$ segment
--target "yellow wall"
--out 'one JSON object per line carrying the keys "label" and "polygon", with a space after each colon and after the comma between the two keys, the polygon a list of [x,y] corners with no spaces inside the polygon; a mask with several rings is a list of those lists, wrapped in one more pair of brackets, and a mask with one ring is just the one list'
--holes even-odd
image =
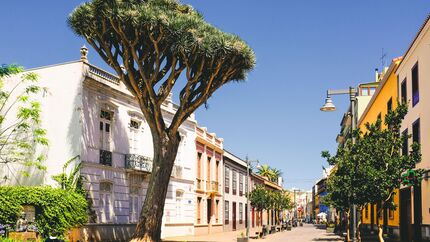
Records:
{"label": "yellow wall", "polygon": [[[392,98],[392,109],[394,110],[397,106],[398,92],[397,85],[397,76],[394,74],[401,60],[400,58],[397,59],[393,60],[389,70],[385,75],[389,75],[384,84],[384,79],[381,80],[381,85],[382,85],[376,93],[369,104],[367,111],[365,111],[359,121],[358,126],[363,132],[367,132],[365,125],[367,123],[374,123],[377,119],[380,113],[383,121],[387,112],[387,104],[390,98]],[[398,207],[394,212],[394,218],[392,219],[388,218],[388,225],[393,226],[399,226],[399,192],[397,189],[394,197],[394,201]],[[368,217],[366,220],[365,214],[365,210],[363,210],[362,219],[363,224],[371,224],[371,207],[372,206],[368,205]],[[376,206],[374,206],[375,216],[374,220],[376,225]],[[384,221],[380,220],[381,224]]]}

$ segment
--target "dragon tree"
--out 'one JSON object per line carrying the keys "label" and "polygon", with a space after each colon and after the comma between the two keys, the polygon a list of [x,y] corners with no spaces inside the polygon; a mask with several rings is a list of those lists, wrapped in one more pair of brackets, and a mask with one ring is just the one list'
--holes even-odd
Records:
{"label": "dragon tree", "polygon": [[[178,128],[198,107],[205,103],[217,89],[229,82],[245,80],[247,74],[255,65],[255,56],[253,50],[236,35],[225,33],[206,22],[201,14],[188,5],[184,5],[175,0],[92,0],[77,7],[68,18],[68,24],[77,35],[83,37],[98,53],[105,62],[113,68],[121,80],[136,99],[151,130],[154,147],[153,168],[146,197],[132,241],[160,241],[161,227],[164,204],[170,176],[180,141]],[[179,105],[171,123],[164,123],[161,105],[176,84],[183,84],[178,95]]]}

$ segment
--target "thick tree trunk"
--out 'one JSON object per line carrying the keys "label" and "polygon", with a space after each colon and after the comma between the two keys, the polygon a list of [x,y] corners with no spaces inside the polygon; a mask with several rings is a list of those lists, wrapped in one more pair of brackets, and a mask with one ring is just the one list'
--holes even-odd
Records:
{"label": "thick tree trunk", "polygon": [[161,227],[166,195],[169,183],[170,177],[172,171],[180,140],[179,134],[177,137],[168,137],[167,133],[158,136],[153,133],[154,149],[153,167],[144,204],[142,209],[136,229],[131,240],[133,242],[146,242],[161,241]]}

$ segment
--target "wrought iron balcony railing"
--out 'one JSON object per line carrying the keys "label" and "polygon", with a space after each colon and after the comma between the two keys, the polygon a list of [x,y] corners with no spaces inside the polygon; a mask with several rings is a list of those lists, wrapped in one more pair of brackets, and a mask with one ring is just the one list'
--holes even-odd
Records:
{"label": "wrought iron balcony railing", "polygon": [[103,165],[112,166],[112,152],[104,150],[100,150],[99,159],[99,163]]}
{"label": "wrought iron balcony railing", "polygon": [[152,164],[153,166],[152,159],[150,158],[145,156],[133,154],[126,154],[125,157],[125,166],[127,169],[131,169],[140,171],[149,172],[149,173],[152,172]]}

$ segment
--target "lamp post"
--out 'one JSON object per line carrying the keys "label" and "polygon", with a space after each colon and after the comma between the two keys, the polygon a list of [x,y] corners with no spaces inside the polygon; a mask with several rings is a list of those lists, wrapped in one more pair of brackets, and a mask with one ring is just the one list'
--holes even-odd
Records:
{"label": "lamp post", "polygon": [[250,201],[249,197],[250,189],[250,173],[251,163],[254,162],[258,165],[256,166],[259,167],[259,162],[258,160],[254,161],[249,160],[248,157],[249,156],[246,156],[247,172],[247,197],[246,195],[247,201],[247,216],[246,233],[246,238],[249,239],[250,221]]}
{"label": "lamp post", "polygon": [[293,215],[296,222],[297,220],[297,211],[296,196],[296,192],[300,192],[300,189],[294,189],[293,187],[294,197],[294,213]]}
{"label": "lamp post", "polygon": [[[332,101],[331,96],[334,95],[349,95],[350,97],[351,113],[351,134],[356,128],[356,122],[357,118],[356,111],[356,89],[352,87],[349,87],[349,89],[339,90],[327,90],[327,96],[325,102],[325,104],[320,109],[321,111],[326,112],[334,111],[337,109],[336,108]],[[353,236],[352,237],[352,242],[356,242],[356,227],[357,209],[355,204],[353,204],[352,207],[352,217],[353,221],[352,226],[353,224],[352,232]],[[355,144],[355,138],[353,134],[352,137],[352,144]]]}

